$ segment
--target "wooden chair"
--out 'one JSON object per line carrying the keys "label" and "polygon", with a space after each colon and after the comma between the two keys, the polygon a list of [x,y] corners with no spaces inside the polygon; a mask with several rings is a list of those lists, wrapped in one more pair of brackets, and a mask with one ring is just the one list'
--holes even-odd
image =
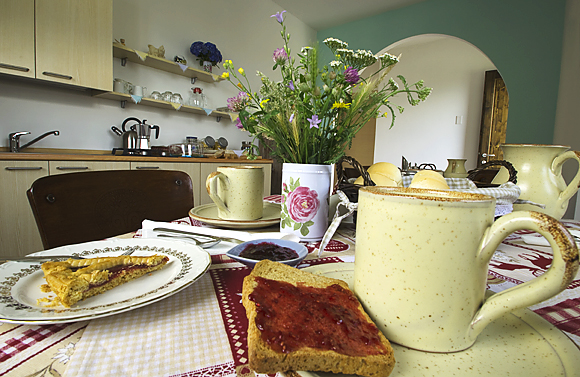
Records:
{"label": "wooden chair", "polygon": [[141,226],[142,220],[169,221],[187,216],[190,209],[194,207],[192,181],[187,173],[179,171],[149,170],[109,170],[52,175],[40,178],[33,183],[27,194],[45,249],[66,245],[102,239],[138,230]]}

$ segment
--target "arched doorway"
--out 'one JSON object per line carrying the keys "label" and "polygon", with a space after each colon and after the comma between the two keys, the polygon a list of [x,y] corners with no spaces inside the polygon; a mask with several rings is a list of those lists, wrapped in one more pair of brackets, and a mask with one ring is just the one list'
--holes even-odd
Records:
{"label": "arched doorway", "polygon": [[[433,34],[427,34],[407,38],[388,46],[376,55],[388,52],[394,55],[401,55],[400,63],[391,71],[390,76],[403,75],[411,84],[423,78],[427,86],[433,87],[433,92],[427,100],[415,107],[408,104],[404,96],[394,99],[393,103],[404,107],[405,111],[397,116],[394,127],[389,129],[391,119],[379,118],[376,123],[367,125],[370,129],[374,128],[374,140],[369,140],[369,136],[373,134],[368,129],[356,137],[352,150],[369,150],[370,146],[373,150],[373,162],[386,161],[399,166],[403,156],[412,164],[431,163],[443,171],[446,167],[448,158],[467,158],[466,168],[471,169],[476,168],[485,78],[485,72],[497,69],[491,60],[480,50],[469,42],[452,36]],[[365,148],[360,148],[360,143],[366,144]],[[369,163],[361,162],[364,166]]]}

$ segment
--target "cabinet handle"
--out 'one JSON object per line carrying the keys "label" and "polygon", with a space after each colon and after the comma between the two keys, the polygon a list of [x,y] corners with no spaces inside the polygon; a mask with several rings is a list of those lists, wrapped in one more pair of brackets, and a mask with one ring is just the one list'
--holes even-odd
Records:
{"label": "cabinet handle", "polygon": [[58,78],[69,80],[72,80],[73,78],[72,76],[55,73],[51,72],[45,71],[42,74],[44,75],[53,77]]}
{"label": "cabinet handle", "polygon": [[59,166],[55,168],[58,170],[88,170],[89,168],[90,167],[84,166],[77,167],[69,166]]}
{"label": "cabinet handle", "polygon": [[10,69],[25,72],[29,72],[30,70],[30,69],[26,67],[18,66],[2,63],[0,63],[0,68]]}
{"label": "cabinet handle", "polygon": [[159,169],[159,166],[137,166],[136,169]]}
{"label": "cabinet handle", "polygon": [[41,170],[44,168],[40,167],[6,167],[5,169],[10,171],[25,170]]}

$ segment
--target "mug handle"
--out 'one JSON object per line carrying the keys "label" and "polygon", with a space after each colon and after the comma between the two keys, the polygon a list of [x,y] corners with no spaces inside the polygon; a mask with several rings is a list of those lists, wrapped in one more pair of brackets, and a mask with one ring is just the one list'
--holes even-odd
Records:
{"label": "mug handle", "polygon": [[567,187],[560,194],[558,198],[558,204],[561,205],[568,202],[569,199],[577,192],[580,185],[580,152],[576,151],[568,151],[563,153],[558,156],[553,160],[551,169],[553,173],[557,176],[561,175],[562,166],[564,162],[570,159],[576,160],[579,164],[579,168],[575,176]]}
{"label": "mug handle", "polygon": [[222,198],[218,195],[217,184],[218,180],[221,180],[223,184],[225,184],[226,190],[229,186],[229,181],[226,175],[220,172],[215,171],[211,173],[206,180],[206,189],[210,197],[220,210],[230,214],[230,210],[227,207]]}
{"label": "mug handle", "polygon": [[579,267],[578,254],[578,249],[571,235],[559,221],[545,214],[532,211],[516,211],[501,217],[492,224],[486,231],[483,237],[478,258],[479,263],[485,265],[489,263],[496,249],[505,237],[517,230],[529,229],[537,232],[544,236],[549,242],[553,252],[553,259],[550,268],[542,275],[510,289],[494,294],[485,301],[480,309],[476,312],[468,331],[468,338],[475,340],[478,334],[491,322],[501,316],[514,310],[535,304],[554,296],[564,290],[575,277]]}

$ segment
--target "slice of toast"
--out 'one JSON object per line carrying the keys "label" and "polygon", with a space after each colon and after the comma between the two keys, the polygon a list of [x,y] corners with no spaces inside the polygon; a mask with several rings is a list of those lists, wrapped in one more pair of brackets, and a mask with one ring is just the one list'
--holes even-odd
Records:
{"label": "slice of toast", "polygon": [[242,294],[242,300],[248,319],[248,339],[249,365],[255,372],[271,374],[281,372],[302,370],[307,371],[319,371],[348,374],[355,374],[371,377],[387,377],[392,371],[395,364],[394,352],[389,342],[379,330],[366,313],[346,283],[340,280],[313,274],[276,262],[264,260],[256,264],[251,274],[244,279]]}

